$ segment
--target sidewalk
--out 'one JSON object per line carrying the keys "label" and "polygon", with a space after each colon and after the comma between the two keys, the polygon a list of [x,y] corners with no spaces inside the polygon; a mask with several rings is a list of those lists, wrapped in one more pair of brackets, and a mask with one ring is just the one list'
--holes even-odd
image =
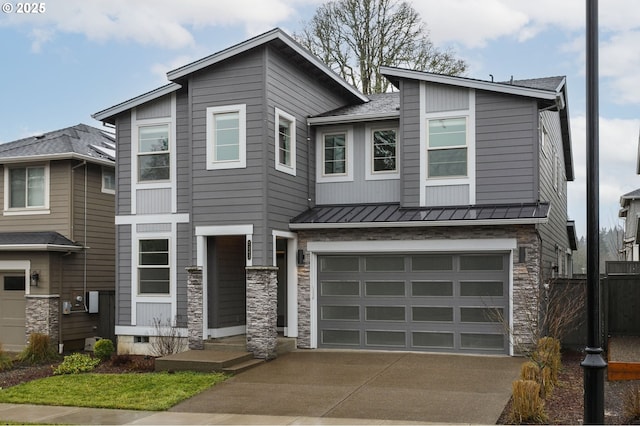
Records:
{"label": "sidewalk", "polygon": [[20,423],[77,424],[94,425],[124,425],[128,424],[149,425],[194,425],[198,424],[217,425],[317,425],[391,425],[410,424],[419,425],[428,423],[366,419],[316,418],[312,417],[229,414],[193,413],[163,411],[159,412],[72,407],[50,406],[19,404],[6,404],[0,403],[0,422],[9,421]]}

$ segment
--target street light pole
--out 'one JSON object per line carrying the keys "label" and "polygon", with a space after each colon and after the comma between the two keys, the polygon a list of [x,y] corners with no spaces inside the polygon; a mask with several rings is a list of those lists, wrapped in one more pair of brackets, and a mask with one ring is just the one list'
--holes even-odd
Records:
{"label": "street light pole", "polygon": [[586,134],[587,172],[587,248],[587,326],[588,330],[586,353],[585,358],[581,364],[584,370],[584,424],[604,424],[604,370],[607,365],[602,356],[602,349],[600,325],[600,284],[599,261],[599,141],[598,76],[598,0],[587,0],[586,27],[586,114],[587,130]]}

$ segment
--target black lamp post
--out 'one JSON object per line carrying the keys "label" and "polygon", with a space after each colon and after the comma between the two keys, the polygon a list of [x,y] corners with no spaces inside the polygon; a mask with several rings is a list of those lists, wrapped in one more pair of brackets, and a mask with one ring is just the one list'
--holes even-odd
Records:
{"label": "black lamp post", "polygon": [[587,321],[588,331],[586,353],[585,358],[581,364],[584,370],[584,424],[604,424],[604,370],[607,365],[602,356],[602,348],[600,328],[600,302],[599,245],[599,145],[598,72],[598,0],[587,0],[586,27],[586,114],[587,130],[586,135],[587,147],[587,204],[586,208],[587,216]]}

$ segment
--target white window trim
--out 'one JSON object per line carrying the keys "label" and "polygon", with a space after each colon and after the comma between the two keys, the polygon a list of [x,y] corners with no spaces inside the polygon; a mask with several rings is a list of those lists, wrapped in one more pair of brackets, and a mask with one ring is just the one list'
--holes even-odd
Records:
{"label": "white window trim", "polygon": [[[174,137],[175,133],[173,130],[174,126],[170,119],[166,118],[162,118],[158,119],[148,119],[136,121],[135,128],[135,154],[132,161],[132,172],[135,167],[135,175],[131,174],[137,185],[148,187],[160,185],[162,187],[166,187],[168,182],[171,182],[175,176],[173,164],[174,158],[173,153],[175,145]],[[139,132],[140,128],[165,125],[168,127],[169,144],[168,151],[170,164],[169,179],[147,180],[140,180],[138,165],[139,156],[154,155],[154,152],[140,152],[139,147]]]}
{"label": "white window trim", "polygon": [[276,242],[277,238],[285,238],[287,242],[287,326],[284,330],[284,335],[288,337],[298,337],[298,293],[297,254],[298,246],[297,233],[286,231],[272,230],[272,258],[273,266],[277,266]]}
{"label": "white window trim", "polygon": [[[231,105],[212,107],[206,108],[206,169],[210,170],[246,168],[246,104],[239,104],[235,105]],[[214,124],[213,115],[221,113],[232,113],[236,111],[239,115],[239,156],[238,160],[226,161],[214,161],[214,142],[213,138],[214,132]]]}
{"label": "white window trim", "polygon": [[[365,180],[375,180],[400,179],[400,152],[399,127],[392,125],[387,126],[381,125],[365,125],[365,145],[366,169]],[[373,131],[379,131],[382,130],[394,130],[396,133],[396,171],[374,171],[373,158],[374,153],[373,144],[374,143],[373,136]]]}
{"label": "white window trim", "polygon": [[[135,257],[134,261],[135,279],[132,279],[133,290],[139,302],[143,299],[148,298],[157,303],[158,298],[171,298],[175,291],[174,286],[175,282],[174,275],[175,263],[173,260],[176,249],[173,244],[174,240],[170,233],[154,233],[138,233],[135,239]],[[168,240],[168,267],[170,271],[169,293],[141,293],[139,285],[139,276],[138,272],[141,266],[140,263],[140,240]]]}
{"label": "white window trim", "polygon": [[116,179],[115,169],[113,169],[114,179],[114,189],[106,188],[104,183],[106,182],[104,180],[105,170],[110,170],[112,169],[104,166],[101,169],[101,191],[104,193],[111,194],[115,194],[115,189],[116,183],[115,179]]}
{"label": "white window trim", "polygon": [[[167,117],[148,119],[137,119],[137,112],[135,108],[131,112],[131,120],[132,124],[131,137],[131,160],[130,164],[131,168],[131,214],[136,214],[137,210],[137,189],[146,189],[171,188],[171,208],[173,213],[177,212],[177,186],[175,176],[177,176],[176,159],[176,127],[175,123],[176,111],[176,96],[174,92],[171,96],[171,117]],[[137,159],[138,151],[138,128],[142,126],[154,125],[157,124],[169,124],[169,137],[170,173],[171,179],[159,181],[138,181],[138,163]]]}
{"label": "white window trim", "polygon": [[[50,163],[36,163],[32,164],[26,164],[15,167],[10,167],[9,165],[5,165],[4,170],[4,207],[3,216],[9,216],[32,215],[39,215],[50,214]],[[44,205],[35,207],[26,207],[10,208],[10,182],[9,173],[10,169],[34,168],[37,167],[44,167]]]}
{"label": "white window trim", "polygon": [[548,156],[547,151],[547,146],[549,143],[549,133],[544,123],[543,117],[541,112],[539,120],[540,120],[540,147],[542,154],[546,157]]}
{"label": "white window trim", "polygon": [[[326,182],[348,182],[353,181],[354,155],[353,128],[351,126],[347,127],[326,128],[319,132],[317,136],[316,151],[317,164],[316,171],[316,180],[321,183]],[[325,135],[337,134],[344,133],[346,138],[346,173],[341,174],[329,175],[324,175],[324,139]]]}
{"label": "white window trim", "polygon": [[[295,176],[296,176],[296,148],[297,144],[296,133],[296,120],[294,116],[283,111],[276,107],[274,115],[275,119],[274,121],[275,133],[275,166],[276,170]],[[291,143],[290,149],[291,153],[291,165],[289,166],[280,163],[279,134],[279,126],[280,118],[283,118],[291,123],[290,131]]]}
{"label": "white window trim", "polygon": [[[420,180],[422,183],[420,186],[420,206],[426,206],[426,186],[433,186],[460,185],[469,185],[469,199],[468,204],[476,204],[476,145],[475,136],[476,132],[475,125],[475,90],[469,89],[469,110],[457,110],[428,113],[426,111],[426,85],[422,81],[420,89],[420,125]],[[427,178],[427,173],[428,161],[427,155],[428,151],[428,130],[427,123],[429,119],[448,118],[454,118],[457,117],[466,117],[467,121],[467,177],[436,178]]]}

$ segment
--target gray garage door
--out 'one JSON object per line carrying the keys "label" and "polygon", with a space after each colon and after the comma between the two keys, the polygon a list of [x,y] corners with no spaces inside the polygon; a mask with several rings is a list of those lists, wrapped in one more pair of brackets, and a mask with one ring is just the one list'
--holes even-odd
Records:
{"label": "gray garage door", "polygon": [[481,353],[508,353],[508,343],[504,318],[508,318],[508,280],[509,276],[508,255],[501,253],[470,253],[466,254],[346,255],[318,255],[318,347]]}

